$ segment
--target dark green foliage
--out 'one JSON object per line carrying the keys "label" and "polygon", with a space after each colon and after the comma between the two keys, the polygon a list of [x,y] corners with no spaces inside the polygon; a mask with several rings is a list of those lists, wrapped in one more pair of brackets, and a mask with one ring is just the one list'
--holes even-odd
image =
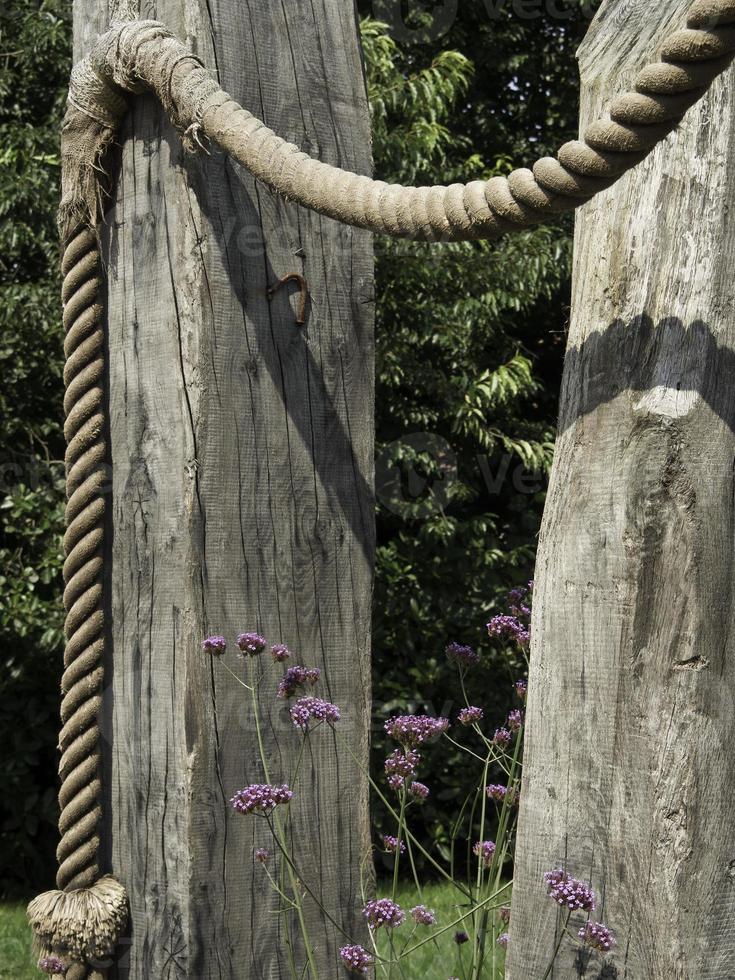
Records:
{"label": "dark green foliage", "polygon": [[0,739],[3,761],[0,771],[0,891],[46,885],[53,874],[56,817],[55,781],[59,678],[63,643],[60,587],[63,498],[63,443],[61,428],[62,356],[58,270],[58,243],[55,222],[59,177],[58,141],[69,60],[69,5],[61,0],[40,3],[14,0],[0,9],[0,372],[0,652]]}
{"label": "dark green foliage", "polygon": [[[482,645],[482,627],[508,586],[529,577],[543,499],[543,483],[523,470],[547,470],[550,458],[569,269],[569,222],[559,228],[532,231],[495,244],[425,246],[378,240],[378,476],[382,480],[375,613],[375,694],[379,712],[427,703],[439,712],[458,694],[442,652],[448,639]],[[70,5],[63,0],[7,0],[0,10],[0,525],[0,738],[4,763],[0,772],[0,891],[46,884],[54,865],[57,711],[62,642],[60,592],[62,510],[61,335],[55,210],[58,198],[58,136],[70,60]],[[588,21],[577,2],[555,5],[573,16],[520,18],[512,1],[462,0],[449,32],[427,44],[409,45],[400,51],[375,21],[364,28],[375,128],[377,176],[409,182],[447,182],[505,172],[511,161],[525,164],[572,134],[576,127],[577,77],[572,53]],[[432,799],[422,812],[430,835],[445,842],[462,771],[456,758],[435,748],[423,771],[432,786]],[[477,702],[502,715],[511,678],[520,665],[488,647],[474,681]]]}
{"label": "dark green foliage", "polygon": [[[408,708],[455,714],[461,705],[455,671],[445,662],[444,647],[452,639],[484,649],[483,662],[470,679],[472,703],[485,706],[488,725],[501,723],[512,700],[510,685],[521,665],[489,646],[483,624],[500,608],[507,589],[530,578],[552,451],[571,249],[570,222],[540,228],[493,243],[425,245],[377,239],[377,325],[378,551],[374,629],[374,693],[379,717]],[[441,41],[398,48],[384,28],[370,20],[362,25],[373,113],[376,173],[382,179],[407,183],[448,183],[493,176],[532,159],[571,136],[576,127],[577,75],[572,51],[586,24],[576,4],[574,19],[522,21],[508,3],[501,18],[491,21],[482,2],[467,2]],[[447,843],[453,812],[464,797],[463,786],[477,782],[464,757],[447,745],[432,748],[421,771],[432,788],[431,800],[412,818],[439,844]],[[375,774],[380,778],[385,746],[381,725],[376,724]],[[377,812],[378,830],[388,829]]]}

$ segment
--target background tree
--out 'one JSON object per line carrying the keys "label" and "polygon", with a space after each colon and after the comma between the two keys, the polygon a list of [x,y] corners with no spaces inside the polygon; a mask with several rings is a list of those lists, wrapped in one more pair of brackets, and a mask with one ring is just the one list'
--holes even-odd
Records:
{"label": "background tree", "polygon": [[[570,223],[519,235],[495,245],[415,245],[378,240],[378,474],[399,475],[399,507],[385,491],[378,512],[374,658],[375,700],[388,704],[422,696],[441,708],[447,675],[442,650],[449,639],[479,642],[483,625],[509,586],[529,576],[544,496],[542,479],[526,479],[518,466],[545,471],[549,466],[568,293]],[[55,844],[57,695],[61,661],[60,546],[62,502],[61,372],[62,356],[55,210],[58,198],[58,137],[71,59],[69,9],[61,0],[8,0],[0,10],[0,311],[0,585],[4,600],[0,610],[0,734],[8,761],[0,774],[0,865],[7,870],[0,888],[45,884]],[[573,52],[592,12],[579,3],[526,4],[463,0],[447,32],[422,43],[396,44],[389,32],[369,23],[364,28],[364,48],[373,104],[375,171],[384,179],[443,181],[504,171],[510,159],[524,163],[576,131],[578,86]],[[457,475],[441,508],[427,507],[420,489],[438,475],[446,443],[456,456]],[[486,703],[504,697],[503,677],[517,667],[488,653],[482,675]],[[454,800],[444,799],[440,775],[424,818],[445,838]],[[380,4],[361,3],[362,13],[384,15]],[[406,433],[428,434],[432,441],[406,441]]]}
{"label": "background tree", "polygon": [[[374,641],[374,696],[385,715],[408,702],[446,713],[451,668],[442,652],[451,639],[482,646],[486,620],[501,609],[507,589],[531,576],[552,451],[569,287],[571,219],[491,243],[427,244],[377,239],[377,446],[378,536]],[[580,4],[532,5],[531,18],[520,16],[530,5],[471,2],[461,5],[449,31],[432,40],[432,15],[419,17],[419,42],[398,47],[389,28],[369,21],[362,30],[372,103],[376,177],[408,183],[439,183],[486,178],[532,160],[576,132],[578,91],[574,52],[592,13]],[[444,748],[433,760],[433,793],[420,818],[441,847],[447,842],[458,796],[456,773],[466,765],[462,754],[447,755]],[[501,715],[510,695],[510,678],[521,668],[514,656],[487,645],[474,686],[489,714]],[[374,740],[382,749],[379,725]]]}
{"label": "background tree", "polygon": [[0,890],[37,883],[53,868],[56,831],[55,751],[62,642],[61,543],[63,508],[62,362],[58,264],[59,250],[55,219],[59,176],[58,143],[68,75],[70,27],[67,4],[59,0],[13,0],[0,8],[0,341],[0,635],[0,737],[4,757],[0,780],[0,867],[4,869]]}

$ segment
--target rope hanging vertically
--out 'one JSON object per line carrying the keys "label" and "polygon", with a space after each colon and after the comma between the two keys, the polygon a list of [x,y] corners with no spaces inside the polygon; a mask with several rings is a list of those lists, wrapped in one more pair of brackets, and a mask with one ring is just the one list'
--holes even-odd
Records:
{"label": "rope hanging vertically", "polygon": [[126,96],[152,90],[190,147],[209,137],[259,179],[285,197],[337,220],[380,233],[436,241],[494,238],[510,230],[527,228],[586,202],[638,163],[679,124],[684,114],[731,63],[735,49],[735,0],[695,0],[689,10],[686,29],[671,34],[661,48],[660,61],[644,68],[635,79],[634,90],[614,99],[607,118],[593,123],[578,140],[563,145],[555,158],[541,158],[532,169],[516,169],[507,177],[441,187],[407,187],[391,185],[323,164],[280,138],[224,92],[194,55],[159,22],[137,21],[116,24],[96,42],[91,53],[73,69],[62,139],[62,199],[60,221],[64,250],[62,266],[66,364],[65,383],[67,497],[64,576],[67,638],[62,685],[60,824],[58,890],[40,896],[29,905],[29,915],[43,956],[57,955],[67,967],[67,980],[99,979],[128,919],[125,889],[110,876],[99,876],[101,798],[99,710],[103,680],[104,613],[103,574],[106,485],[109,480],[106,435],[104,325],[101,298],[103,279],[98,237],[101,161],[127,109]]}

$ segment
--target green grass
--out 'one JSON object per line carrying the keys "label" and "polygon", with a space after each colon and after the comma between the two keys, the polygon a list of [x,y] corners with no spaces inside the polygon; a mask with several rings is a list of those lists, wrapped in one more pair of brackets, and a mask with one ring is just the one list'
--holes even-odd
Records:
{"label": "green grass", "polygon": [[36,959],[32,951],[31,936],[26,917],[25,903],[17,902],[0,902],[0,980],[37,980],[40,975],[35,967]]}
{"label": "green grass", "polygon": [[[457,945],[454,940],[455,927],[439,936],[436,941],[426,943],[403,961],[401,970],[394,966],[391,980],[447,980],[452,977],[463,979],[468,976],[471,957],[471,944]],[[420,898],[414,886],[407,884],[400,885],[396,899],[403,909],[407,910],[418,904],[424,904],[435,912],[437,919],[437,926],[431,928],[418,926],[410,942],[406,943],[413,925],[409,920],[395,932],[396,949],[400,952],[405,944],[409,948],[460,917],[468,909],[461,905],[463,898],[460,892],[448,884],[432,884],[423,888]],[[483,971],[483,980],[502,980],[504,958],[503,951],[497,948],[495,972],[492,967],[492,950],[488,951],[486,965]],[[378,884],[378,897],[390,896],[391,883],[384,881]],[[385,933],[381,929],[378,933],[380,954],[388,954]],[[465,923],[455,928],[469,930],[469,925]],[[377,978],[385,976],[378,970]]]}
{"label": "green grass", "polygon": [[[392,980],[447,980],[451,977],[464,978],[469,964],[470,944],[458,947],[453,938],[455,929],[450,929],[434,942],[428,942],[404,961],[401,970],[393,969]],[[37,980],[40,975],[35,967],[35,957],[32,952],[30,931],[27,923],[24,903],[0,903],[0,980]],[[461,916],[466,909],[458,907],[463,898],[457,890],[446,884],[432,884],[425,887],[420,898],[415,888],[404,884],[399,887],[397,898],[400,905],[407,910],[418,904],[424,904],[435,911],[439,925],[432,929],[418,926],[409,945],[414,945],[432,933]],[[483,973],[483,980],[502,980],[502,952],[497,950],[497,968],[494,975],[490,962]],[[394,933],[399,951],[411,933],[412,923],[407,922]],[[378,892],[380,898],[390,894],[390,883],[381,882]],[[387,952],[385,934],[382,929],[378,934],[381,953]],[[459,959],[460,953],[464,954],[463,965]]]}

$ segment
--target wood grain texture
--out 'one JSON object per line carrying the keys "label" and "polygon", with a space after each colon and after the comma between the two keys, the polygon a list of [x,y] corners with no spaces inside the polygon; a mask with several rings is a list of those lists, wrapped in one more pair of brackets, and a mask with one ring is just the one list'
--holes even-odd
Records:
{"label": "wood grain texture", "polygon": [[[599,897],[598,917],[616,931],[619,945],[611,960],[578,958],[567,939],[551,975],[558,980],[580,976],[634,980],[727,980],[735,976],[735,679],[733,576],[735,521],[735,300],[732,270],[735,256],[733,74],[731,69],[644,164],[578,212],[572,313],[560,408],[558,441],[537,566],[526,761],[518,842],[508,980],[541,980],[549,963],[563,917],[546,896],[541,874],[557,865],[591,881]],[[605,0],[580,52],[583,124],[595,117],[612,96],[625,89],[666,28],[682,26],[688,0]]]}
{"label": "wood grain texture", "polygon": [[[288,643],[301,662],[324,669],[319,693],[343,706],[342,730],[366,762],[369,719],[369,650],[373,549],[373,278],[371,237],[278,200],[218,151],[190,158],[152,100],[140,99],[125,124],[115,199],[106,217],[105,246],[109,277],[110,402],[113,486],[111,566],[112,624],[105,709],[107,734],[106,769],[109,862],[130,893],[133,925],[114,978],[273,979],[287,976],[283,922],[252,849],[269,843],[265,822],[235,814],[227,803],[237,788],[263,779],[245,690],[199,650],[204,635],[259,628],[270,640]],[[229,92],[287,138],[332,164],[370,173],[369,119],[353,5],[336,0],[274,4],[261,0],[162,0],[142,5],[141,16],[160,19],[191,44]],[[366,782],[327,729],[314,734],[293,802],[297,863],[333,915],[360,936],[359,864],[369,843]],[[269,673],[261,698],[273,781],[287,780],[299,742],[284,705],[273,698],[281,668],[263,660]],[[341,938],[307,900],[308,920],[324,980],[338,974],[336,947]],[[268,286],[291,271],[305,275],[311,293],[306,326],[295,325],[299,289],[292,285],[268,299]],[[97,0],[77,0],[74,13],[78,55],[92,24],[105,20]]]}

